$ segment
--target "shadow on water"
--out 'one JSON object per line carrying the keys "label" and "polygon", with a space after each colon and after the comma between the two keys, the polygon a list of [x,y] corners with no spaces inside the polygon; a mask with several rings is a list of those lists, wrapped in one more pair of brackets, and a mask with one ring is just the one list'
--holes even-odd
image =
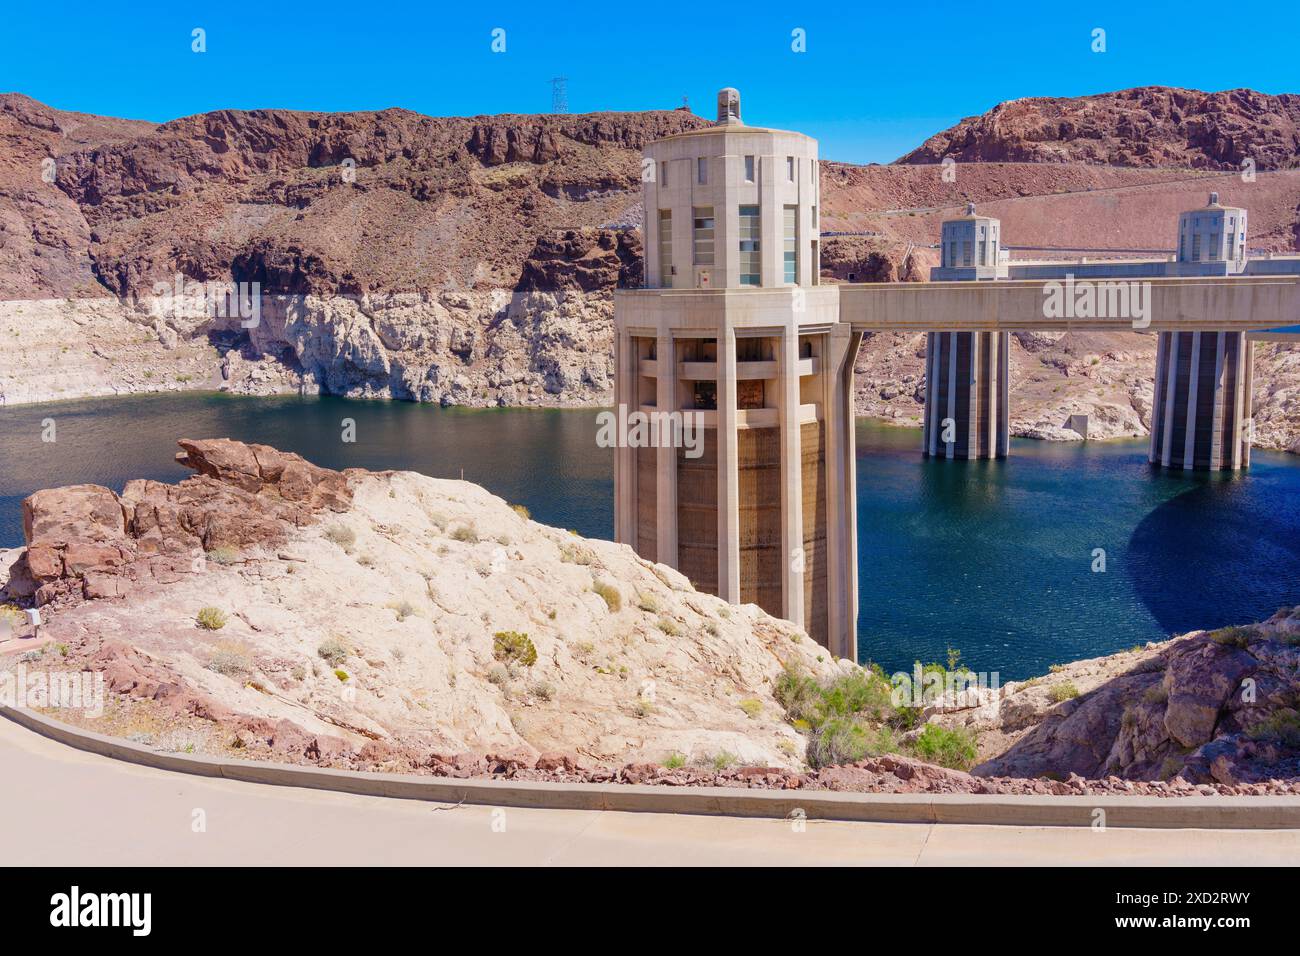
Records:
{"label": "shadow on water", "polygon": [[1251,622],[1281,606],[1300,603],[1300,500],[1295,493],[1261,495],[1259,486],[1272,484],[1277,478],[1266,466],[1262,474],[1194,476],[1194,486],[1155,508],[1138,523],[1129,542],[1129,573],[1135,592],[1163,631],[1172,633]]}

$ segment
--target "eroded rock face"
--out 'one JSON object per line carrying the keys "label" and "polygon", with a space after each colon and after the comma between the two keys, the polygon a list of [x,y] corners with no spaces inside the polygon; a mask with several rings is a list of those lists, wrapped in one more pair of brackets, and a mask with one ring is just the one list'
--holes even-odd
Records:
{"label": "eroded rock face", "polygon": [[136,587],[172,582],[204,566],[204,554],[217,548],[272,544],[284,537],[286,527],[299,527],[313,522],[320,511],[345,511],[352,497],[343,475],[305,462],[300,456],[225,439],[185,440],[176,461],[200,474],[177,485],[141,480],[129,481],[121,496],[102,486],[81,485],[38,491],[22,502],[26,550],[15,565],[7,589],[14,596],[35,599],[36,604],[70,604],[107,597],[123,597]]}
{"label": "eroded rock face", "polygon": [[977,775],[993,777],[1072,773],[1091,779],[1113,776],[1129,780],[1181,779],[1192,784],[1216,783],[1230,785],[1300,777],[1300,610],[1287,608],[1262,624],[1189,635],[1135,652],[1069,664],[1045,678],[1004,686],[997,714],[974,719],[950,712],[937,721],[976,727],[986,732],[985,761],[974,770]]}

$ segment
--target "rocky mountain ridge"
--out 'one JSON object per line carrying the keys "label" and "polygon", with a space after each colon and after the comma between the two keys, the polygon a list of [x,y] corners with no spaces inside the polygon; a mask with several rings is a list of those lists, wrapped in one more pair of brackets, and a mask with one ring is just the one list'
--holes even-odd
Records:
{"label": "rocky mountain ridge", "polygon": [[[65,113],[12,93],[0,98],[0,326],[12,348],[0,350],[0,404],[129,392],[215,387],[242,394],[323,392],[463,405],[592,406],[609,402],[612,388],[612,289],[640,283],[640,150],[649,139],[706,123],[684,110],[563,116],[427,117],[397,109],[368,113],[318,114],[279,110],[219,111],[159,125]],[[1215,130],[1253,129],[1275,148],[1252,185],[1215,169],[1215,137],[1186,139],[1180,155],[1205,146],[1195,170],[1153,164],[1177,160],[1172,146],[1139,169],[1095,165],[1110,156],[1026,153],[1035,163],[959,162],[955,182],[944,181],[919,153],[889,167],[822,163],[823,220],[824,238],[823,272],[828,280],[909,281],[927,277],[939,221],[969,200],[1003,219],[1005,231],[1024,244],[1170,249],[1175,215],[1212,189],[1252,210],[1252,247],[1300,249],[1300,171],[1285,167],[1285,122],[1294,99],[1147,90],[1107,94],[1107,108],[1074,101],[1021,100],[999,108],[998,134],[1029,149],[1039,122],[1074,109],[1090,117],[1069,142],[1173,123],[1169,115],[1217,117]],[[1013,346],[1012,432],[1061,440],[1079,437],[1064,425],[1074,412],[1090,414],[1092,438],[1146,433],[1153,348],[1150,336],[1071,334],[1051,342],[1018,338]],[[914,336],[869,337],[858,359],[857,410],[907,425],[919,422],[924,375]],[[1292,350],[1260,345],[1256,435],[1265,447],[1300,448],[1300,386]],[[168,287],[181,282],[257,282],[268,297],[260,326],[158,303],[154,286]]]}
{"label": "rocky mountain ridge", "polygon": [[1003,102],[980,116],[970,117],[930,138],[915,150],[898,159],[899,163],[937,163],[947,156],[959,162],[1085,163],[1112,166],[1165,167],[1240,171],[1249,159],[1257,171],[1300,168],[1300,94],[1272,96],[1244,88],[1212,93],[1168,87],[1143,87],[1080,97],[1031,97]]}

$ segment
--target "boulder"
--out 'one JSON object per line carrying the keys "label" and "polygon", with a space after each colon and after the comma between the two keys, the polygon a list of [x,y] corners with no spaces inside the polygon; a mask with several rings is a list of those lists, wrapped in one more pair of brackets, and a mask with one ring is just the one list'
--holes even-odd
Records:
{"label": "boulder", "polygon": [[1244,650],[1207,641],[1194,650],[1177,656],[1171,661],[1164,679],[1168,700],[1164,723],[1171,737],[1185,747],[1197,747],[1213,738],[1216,725],[1230,694],[1240,685],[1241,679],[1256,668],[1256,660]]}

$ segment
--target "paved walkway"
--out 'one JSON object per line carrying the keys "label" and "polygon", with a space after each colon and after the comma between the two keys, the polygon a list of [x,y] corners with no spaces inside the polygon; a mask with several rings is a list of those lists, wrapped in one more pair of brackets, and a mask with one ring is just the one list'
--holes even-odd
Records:
{"label": "paved walkway", "polygon": [[[1300,831],[1111,830],[912,825],[811,821],[798,833],[788,821],[637,813],[459,807],[194,777],[127,764],[68,748],[0,718],[0,820],[5,821],[2,853],[7,865],[289,864],[294,865],[409,864],[868,864],[901,866],[947,864],[1294,864],[1300,860]],[[205,816],[206,832],[194,832],[195,811]]]}

